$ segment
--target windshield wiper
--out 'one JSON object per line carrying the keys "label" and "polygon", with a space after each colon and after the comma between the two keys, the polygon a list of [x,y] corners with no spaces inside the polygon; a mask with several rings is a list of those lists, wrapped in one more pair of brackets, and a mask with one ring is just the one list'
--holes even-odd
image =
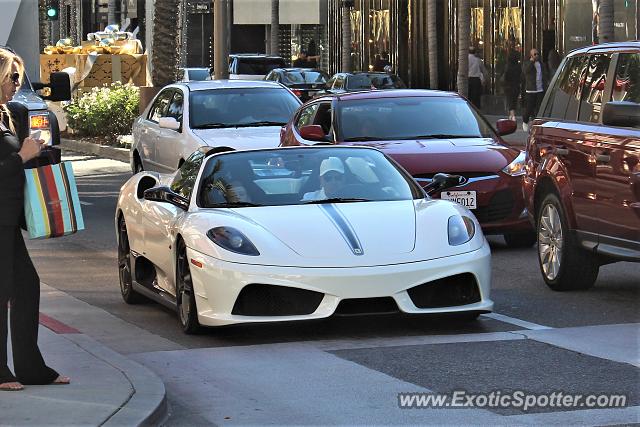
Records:
{"label": "windshield wiper", "polygon": [[227,208],[246,207],[253,207],[264,206],[262,205],[249,202],[228,202],[226,203],[219,203],[211,206],[211,207],[216,208]]}
{"label": "windshield wiper", "polygon": [[302,204],[316,204],[337,203],[361,202],[368,202],[372,201],[372,200],[364,198],[329,198],[327,199],[315,200],[303,201]]}
{"label": "windshield wiper", "polygon": [[465,135],[445,134],[428,134],[426,135],[422,135],[414,136],[406,138],[407,139],[445,139],[466,138],[482,138],[482,136],[478,135]]}
{"label": "windshield wiper", "polygon": [[369,141],[379,141],[387,139],[383,137],[372,137],[360,136],[362,137],[357,137],[345,138],[344,141],[346,142],[350,142]]}
{"label": "windshield wiper", "polygon": [[286,122],[268,121],[255,121],[257,122],[244,123],[233,125],[236,127],[248,127],[267,126],[282,126],[286,125]]}
{"label": "windshield wiper", "polygon": [[233,127],[233,125],[224,123],[207,123],[209,124],[197,125],[199,126],[194,126],[193,129],[205,129],[222,128],[226,128]]}

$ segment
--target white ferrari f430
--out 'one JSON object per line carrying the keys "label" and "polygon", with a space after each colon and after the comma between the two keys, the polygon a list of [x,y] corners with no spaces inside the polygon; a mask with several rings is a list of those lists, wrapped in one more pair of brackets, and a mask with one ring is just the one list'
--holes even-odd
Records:
{"label": "white ferrari f430", "polygon": [[[287,321],[324,318],[337,314],[404,312],[409,314],[454,313],[469,319],[494,308],[490,296],[490,248],[474,215],[464,207],[451,201],[431,199],[405,170],[374,148],[312,146],[228,152],[204,147],[192,154],[174,174],[142,172],[132,177],[121,189],[115,215],[118,244],[118,259],[121,293],[126,303],[134,303],[144,296],[176,309],[184,332],[192,333],[204,326],[219,326],[237,323]],[[426,189],[428,193],[461,184],[462,177],[438,174]]]}

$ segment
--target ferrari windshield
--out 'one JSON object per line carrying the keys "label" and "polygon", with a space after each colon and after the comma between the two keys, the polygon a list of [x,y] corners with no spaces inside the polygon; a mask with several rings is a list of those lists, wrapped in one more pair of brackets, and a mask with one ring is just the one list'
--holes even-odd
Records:
{"label": "ferrari windshield", "polygon": [[365,148],[323,148],[297,148],[224,153],[210,157],[205,163],[200,182],[197,202],[199,206],[205,208],[266,206],[406,200],[424,197],[424,193],[415,182],[377,150]]}
{"label": "ferrari windshield", "polygon": [[489,125],[461,98],[432,96],[424,97],[374,98],[370,99],[346,100],[339,103],[338,114],[343,141],[428,139],[451,138],[490,138],[495,136]]}

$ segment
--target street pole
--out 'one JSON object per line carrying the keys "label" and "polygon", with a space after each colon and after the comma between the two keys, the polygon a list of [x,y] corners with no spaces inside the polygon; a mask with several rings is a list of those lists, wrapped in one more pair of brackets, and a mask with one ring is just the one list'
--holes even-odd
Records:
{"label": "street pole", "polygon": [[279,55],[279,0],[271,0],[271,14],[270,37],[270,55]]}
{"label": "street pole", "polygon": [[228,40],[229,36],[227,24],[227,20],[228,0],[214,0],[214,79],[226,79],[229,77],[228,62],[229,51],[228,46]]}

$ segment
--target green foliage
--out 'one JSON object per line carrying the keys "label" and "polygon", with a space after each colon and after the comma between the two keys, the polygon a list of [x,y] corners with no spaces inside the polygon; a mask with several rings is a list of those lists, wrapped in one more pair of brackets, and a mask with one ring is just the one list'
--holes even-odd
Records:
{"label": "green foliage", "polygon": [[139,114],[139,88],[130,84],[123,84],[116,82],[108,86],[92,88],[90,92],[84,92],[73,100],[64,108],[67,114],[67,120],[69,127],[83,136],[94,137],[102,137],[114,143],[119,135],[130,135],[133,122]]}

